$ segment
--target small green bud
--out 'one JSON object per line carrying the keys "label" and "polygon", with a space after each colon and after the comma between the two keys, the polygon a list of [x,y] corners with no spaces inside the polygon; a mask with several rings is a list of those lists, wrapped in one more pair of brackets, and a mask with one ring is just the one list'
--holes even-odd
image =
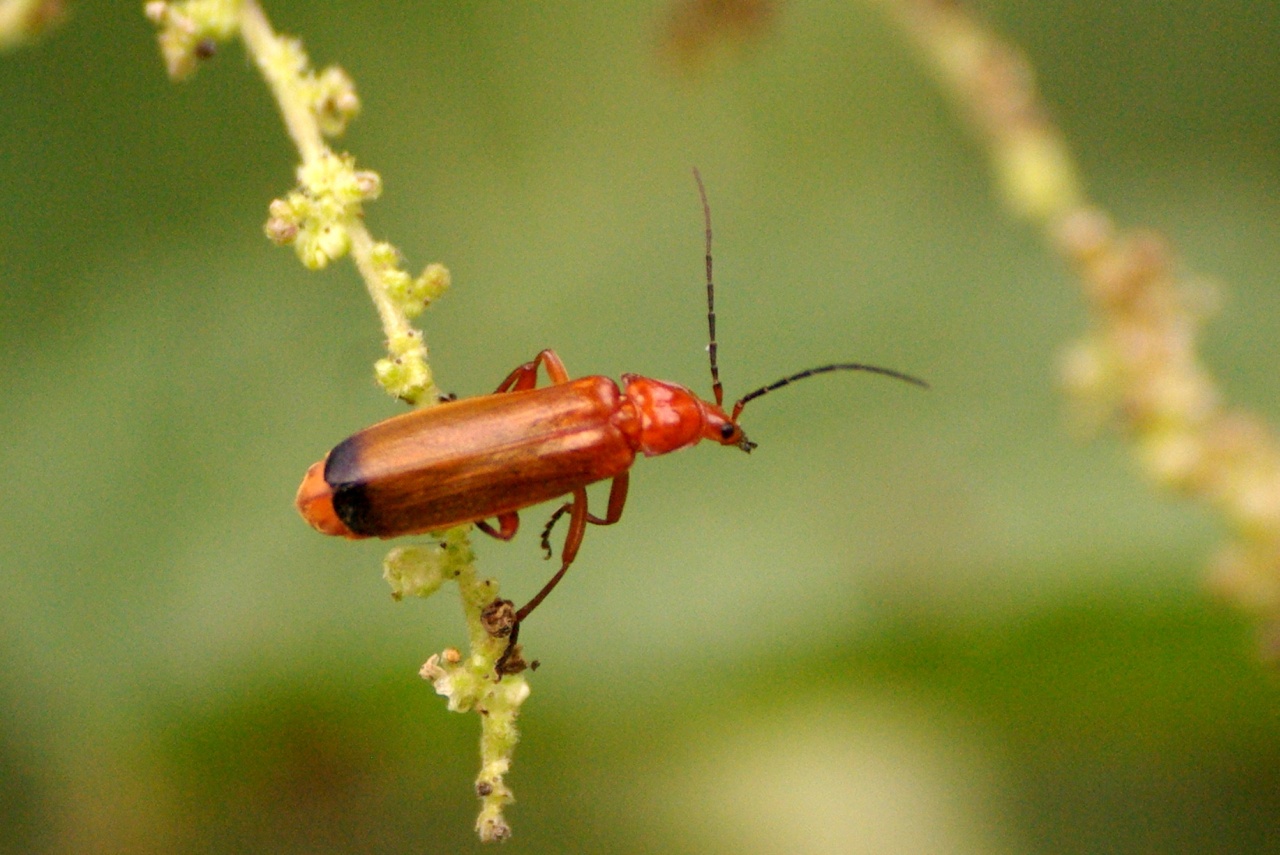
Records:
{"label": "small green bud", "polygon": [[278,245],[285,245],[291,243],[297,236],[299,229],[299,220],[293,205],[282,199],[276,199],[269,205],[269,218],[264,225],[264,230],[269,239]]}
{"label": "small green bud", "polygon": [[392,550],[385,558],[383,564],[384,569],[383,576],[392,588],[393,597],[400,599],[406,596],[427,597],[436,592],[447,578],[444,570],[448,557],[444,546],[440,545],[434,548],[421,546],[400,547]]}
{"label": "small green bud", "polygon": [[144,7],[146,16],[159,27],[158,38],[168,73],[172,79],[181,80],[193,73],[199,60],[212,56],[217,42],[229,38],[237,29],[240,3],[235,0],[188,0],[174,3],[155,0]]}
{"label": "small green bud", "polygon": [[422,353],[418,351],[401,356],[388,357],[378,360],[375,364],[375,375],[380,385],[395,397],[414,403],[422,399],[425,393],[432,385],[431,376]]}
{"label": "small green bud", "polygon": [[350,247],[350,234],[343,225],[333,224],[319,228],[316,240],[319,247],[331,260],[344,256]]}
{"label": "small green bud", "polygon": [[415,282],[415,298],[426,304],[438,299],[451,286],[451,275],[449,271],[443,264],[433,263],[427,266]]}
{"label": "small green bud", "polygon": [[[409,299],[411,280],[407,273],[398,269],[388,269],[381,272],[380,276],[387,294],[398,303],[403,304]],[[409,316],[408,306],[401,305],[401,309]]]}
{"label": "small green bud", "polygon": [[322,71],[312,82],[314,92],[312,108],[322,132],[328,136],[337,136],[344,132],[347,125],[359,113],[360,103],[355,91],[354,83],[344,70],[335,66],[330,66]]}
{"label": "small green bud", "polygon": [[63,0],[27,0],[27,2],[17,2],[11,1],[0,5],[0,50],[10,49],[39,36],[66,18],[66,10]]}
{"label": "small green bud", "polygon": [[334,223],[323,225],[311,222],[299,233],[295,240],[295,247],[302,263],[310,269],[317,270],[323,269],[332,261],[345,255],[350,246],[350,236],[345,227]]}
{"label": "small green bud", "polygon": [[324,155],[302,165],[298,169],[298,184],[316,199],[331,197],[341,205],[359,201],[362,197],[361,189],[355,176],[354,159],[349,153],[340,155],[326,151]]}
{"label": "small green bud", "polygon": [[389,354],[394,357],[425,355],[425,348],[422,342],[422,335],[418,330],[410,329],[406,332],[396,335],[389,339],[387,345]]}
{"label": "small green bud", "polygon": [[371,250],[370,257],[373,264],[380,267],[393,267],[399,264],[400,260],[400,254],[393,245],[388,242],[380,241],[374,244]]}
{"label": "small green bud", "polygon": [[1060,139],[1039,129],[1032,129],[1013,135],[1005,145],[996,147],[995,168],[1006,205],[1017,214],[1045,222],[1079,205],[1079,184],[1070,155]]}
{"label": "small green bud", "polygon": [[374,200],[380,196],[382,189],[382,181],[379,173],[369,170],[354,171],[354,176],[358,190],[362,199],[366,201]]}
{"label": "small green bud", "polygon": [[436,263],[427,266],[421,275],[410,282],[407,275],[397,271],[398,276],[387,280],[388,291],[398,302],[402,311],[410,318],[416,317],[432,302],[440,297],[450,284],[450,275],[446,267]]}

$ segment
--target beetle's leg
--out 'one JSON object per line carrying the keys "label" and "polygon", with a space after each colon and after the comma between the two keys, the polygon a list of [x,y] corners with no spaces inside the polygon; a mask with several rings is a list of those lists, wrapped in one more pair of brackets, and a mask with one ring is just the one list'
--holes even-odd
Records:
{"label": "beetle's leg", "polygon": [[553,350],[548,349],[540,352],[535,359],[516,368],[498,387],[495,392],[520,391],[531,389],[536,387],[538,366],[543,365],[549,378],[554,385],[568,382],[569,376],[564,364]]}
{"label": "beetle's leg", "polygon": [[552,548],[550,542],[550,536],[555,525],[564,514],[572,509],[572,503],[566,503],[556,510],[552,515],[546,524],[541,534],[541,545],[544,552],[544,560],[550,559],[552,552]]}
{"label": "beetle's leg", "polygon": [[519,525],[519,518],[516,511],[498,515],[497,519],[499,527],[495,529],[486,520],[478,520],[475,524],[480,530],[491,536],[504,541],[509,541],[515,536]]}
{"label": "beetle's leg", "polygon": [[598,525],[612,525],[620,520],[627,496],[629,483],[629,472],[624,472],[614,478],[612,483],[607,506],[606,516],[602,519],[588,513],[588,522]]}
{"label": "beetle's leg", "polygon": [[524,620],[545,598],[558,583],[574,560],[583,539],[588,518],[586,488],[579,488],[573,491],[573,500],[570,506],[570,519],[569,528],[562,551],[562,565],[560,569],[526,605],[519,609],[516,616],[517,622]]}
{"label": "beetle's leg", "polygon": [[507,645],[503,652],[496,662],[494,670],[497,676],[499,682],[505,674],[505,666],[516,650],[520,627],[520,622],[516,619],[507,637],[508,640]]}
{"label": "beetle's leg", "polygon": [[528,603],[516,612],[514,625],[508,639],[508,645],[495,664],[495,670],[500,680],[503,675],[503,668],[514,652],[521,622],[546,598],[564,576],[575,558],[582,541],[588,520],[586,487],[581,487],[573,490],[573,501],[568,504],[570,516],[569,530],[562,551],[562,565],[556,573]]}
{"label": "beetle's leg", "polygon": [[599,518],[589,513],[585,487],[574,490],[572,501],[558,508],[549,521],[542,534],[542,546],[550,553],[549,537],[554,524],[566,513],[570,514],[569,528],[562,551],[562,567],[527,604],[517,611],[506,649],[495,665],[495,670],[500,679],[503,674],[503,668],[515,649],[521,623],[539,605],[561,580],[574,560],[584,537],[587,524],[610,525],[620,520],[627,496],[629,481],[629,473],[625,472],[613,478],[605,518]]}
{"label": "beetle's leg", "polygon": [[[629,474],[625,472],[613,479],[605,518],[601,518],[589,513],[587,515],[587,523],[599,525],[610,525],[620,521],[628,490]],[[562,516],[572,509],[572,503],[567,503],[555,511],[548,521],[541,535],[541,544],[547,559],[551,556],[550,536],[555,525]]]}

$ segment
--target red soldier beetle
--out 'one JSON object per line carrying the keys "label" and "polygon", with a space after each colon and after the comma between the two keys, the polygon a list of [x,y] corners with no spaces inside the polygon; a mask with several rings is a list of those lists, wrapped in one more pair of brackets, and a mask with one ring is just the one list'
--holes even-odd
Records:
{"label": "red soldier beetle", "polygon": [[[303,518],[320,532],[354,539],[419,534],[472,523],[491,536],[508,541],[517,533],[520,510],[568,495],[572,498],[555,511],[541,534],[542,545],[549,559],[551,527],[566,513],[570,518],[558,571],[527,604],[514,613],[507,647],[495,666],[500,678],[515,651],[520,625],[560,581],[576,557],[588,524],[609,525],[620,521],[627,494],[629,471],[638,453],[654,457],[694,445],[704,439],[750,452],[754,447],[738,423],[748,402],[798,380],[833,371],[868,371],[927,388],[925,381],[890,369],[858,363],[830,364],[795,373],[743,395],[726,414],[718,368],[709,204],[700,175],[693,170],[704,210],[710,366],[714,404],[680,385],[631,374],[622,375],[622,389],[610,377],[592,376],[572,380],[556,352],[547,349],[509,374],[493,394],[451,401],[391,418],[350,436],[309,469],[295,499]],[[612,480],[604,517],[588,512],[587,485]],[[537,388],[538,367],[543,367],[552,385]]]}

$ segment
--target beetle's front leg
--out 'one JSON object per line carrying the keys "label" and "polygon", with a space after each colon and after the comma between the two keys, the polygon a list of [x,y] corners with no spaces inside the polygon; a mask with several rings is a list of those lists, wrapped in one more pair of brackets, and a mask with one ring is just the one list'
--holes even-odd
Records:
{"label": "beetle's front leg", "polygon": [[509,374],[494,392],[497,393],[528,390],[536,387],[538,366],[543,365],[549,378],[553,384],[561,384],[569,381],[569,376],[564,364],[553,350],[547,349],[542,351],[531,361],[522,365]]}
{"label": "beetle's front leg", "polygon": [[614,478],[611,486],[605,518],[598,518],[593,515],[588,515],[588,521],[597,525],[611,525],[616,523],[620,520],[627,496],[629,484],[629,472],[624,472]]}

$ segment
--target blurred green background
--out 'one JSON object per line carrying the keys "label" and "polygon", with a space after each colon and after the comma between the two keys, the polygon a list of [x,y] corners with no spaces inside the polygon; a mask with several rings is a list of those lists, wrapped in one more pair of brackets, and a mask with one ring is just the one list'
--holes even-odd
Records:
{"label": "blurred green background", "polygon": [[[680,74],[657,50],[664,3],[281,3],[266,5],[276,27],[302,35],[316,64],[340,63],[356,80],[365,111],[339,145],[385,179],[368,223],[420,265],[446,262],[456,286],[422,321],[442,387],[464,396],[490,391],[512,367],[550,345],[575,373],[640,372],[706,389],[701,216],[689,166],[702,168],[715,217],[721,363],[729,397],[801,367],[848,358],[927,376],[931,393],[870,377],[819,378],[753,404],[744,419],[757,453],[704,448],[637,464],[623,524],[591,531],[572,574],[524,630],[529,653],[540,660],[512,773],[514,850],[533,852],[1175,853],[1280,851],[1280,686],[1254,658],[1250,622],[1202,592],[1203,567],[1220,535],[1213,519],[1149,492],[1115,439],[1074,444],[1055,387],[1055,357],[1086,323],[1080,298],[1030,230],[1008,221],[993,200],[984,163],[902,41],[870,3],[788,2],[758,40],[713,54],[698,75]],[[0,852],[472,852],[477,721],[450,713],[415,671],[428,654],[464,638],[455,592],[396,604],[379,574],[386,545],[322,538],[296,517],[291,498],[305,468],[351,431],[400,411],[370,380],[381,332],[350,264],[312,275],[261,236],[268,201],[291,188],[294,158],[265,87],[233,43],[183,85],[167,81],[140,3],[75,3],[65,27],[0,61],[0,414],[4,509],[0,516]],[[1096,195],[1123,220],[1166,230],[1192,265],[1230,286],[1205,348],[1228,396],[1280,418],[1275,349],[1280,290],[1280,5],[1251,0],[1025,3],[982,3],[996,26],[1026,48]],[[549,575],[534,538],[546,509],[532,510],[516,543],[476,539],[482,567],[521,601]]]}

